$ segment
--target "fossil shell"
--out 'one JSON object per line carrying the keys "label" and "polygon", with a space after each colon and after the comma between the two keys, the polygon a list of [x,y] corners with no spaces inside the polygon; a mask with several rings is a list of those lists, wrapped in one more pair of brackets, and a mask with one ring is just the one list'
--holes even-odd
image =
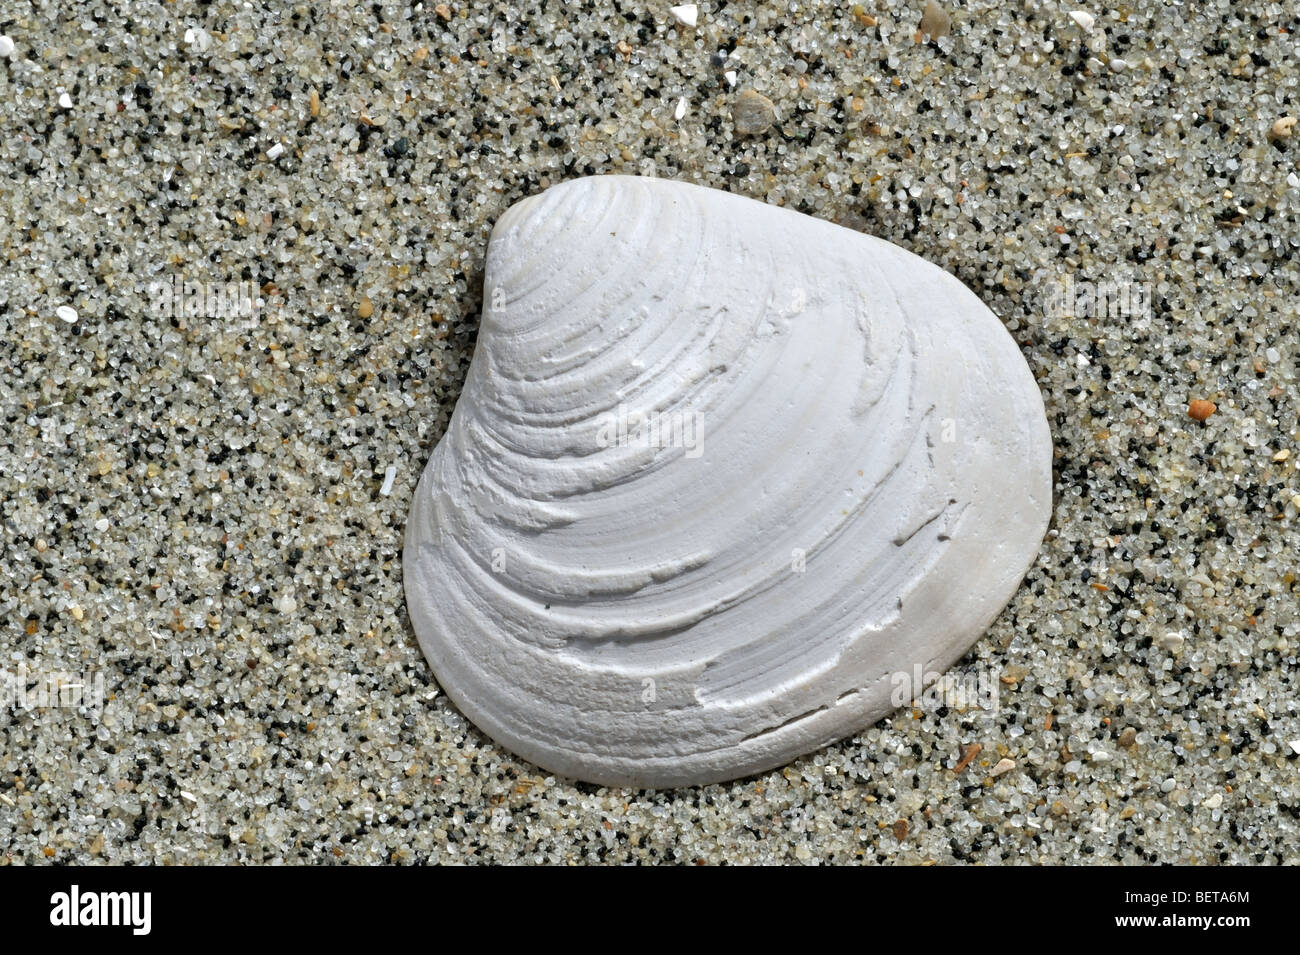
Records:
{"label": "fossil shell", "polygon": [[894,245],[780,208],[702,187],[654,179],[612,176],[573,180],[515,204],[496,225],[488,250],[483,321],[463,394],[417,488],[407,531],[404,566],[408,607],[422,648],[447,694],[474,723],[502,745],[551,772],[601,784],[660,787],[730,779],[776,766],[868,726],[898,706],[899,674],[942,671],[962,655],[1005,605],[1036,555],[1051,512],[1051,443],[1039,390],[1015,344],[994,315],[956,278]]}

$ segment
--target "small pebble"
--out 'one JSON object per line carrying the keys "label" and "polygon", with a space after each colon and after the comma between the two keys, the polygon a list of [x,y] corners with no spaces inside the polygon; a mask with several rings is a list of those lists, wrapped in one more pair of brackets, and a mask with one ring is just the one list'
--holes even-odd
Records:
{"label": "small pebble", "polygon": [[698,17],[698,6],[695,4],[684,4],[670,7],[670,12],[678,24],[693,28],[697,25]]}
{"label": "small pebble", "polygon": [[983,749],[982,743],[973,743],[963,747],[961,757],[953,767],[953,773],[958,774],[964,771]]}
{"label": "small pebble", "polygon": [[1273,122],[1270,132],[1270,138],[1275,139],[1286,139],[1291,137],[1298,122],[1297,118],[1292,116],[1285,116]]}
{"label": "small pebble", "polygon": [[1093,15],[1083,10],[1070,11],[1069,16],[1078,27],[1085,33],[1091,33],[1095,24],[1095,19]]}
{"label": "small pebble", "polygon": [[1217,411],[1217,407],[1213,402],[1203,399],[1197,399],[1190,402],[1188,408],[1188,413],[1190,417],[1199,422],[1204,422]]}
{"label": "small pebble", "polygon": [[674,111],[674,118],[679,121],[685,117],[688,106],[687,98],[681,97],[678,102]]}
{"label": "small pebble", "polygon": [[73,108],[73,101],[69,93],[63,91],[58,98],[58,105],[63,109],[68,110]]}
{"label": "small pebble", "polygon": [[737,96],[732,112],[732,116],[736,132],[741,135],[757,135],[769,129],[775,120],[775,107],[771,100],[754,90],[744,90]]}
{"label": "small pebble", "polygon": [[393,487],[397,471],[396,465],[389,465],[386,469],[383,483],[380,490],[380,495],[386,497],[390,495]]}
{"label": "small pebble", "polygon": [[1158,641],[1161,647],[1170,652],[1177,652],[1182,649],[1185,642],[1185,638],[1184,634],[1178,631],[1169,631],[1160,637]]}
{"label": "small pebble", "polygon": [[201,53],[208,52],[212,45],[212,37],[207,31],[200,28],[187,28],[183,37],[185,43]]}
{"label": "small pebble", "polygon": [[277,142],[266,151],[266,155],[269,160],[273,161],[279,158],[284,153],[285,149],[284,144]]}
{"label": "small pebble", "polygon": [[372,303],[368,296],[363,296],[357,307],[357,316],[363,319],[368,319],[373,313],[374,308]]}
{"label": "small pebble", "polygon": [[1291,741],[1287,744],[1294,754],[1300,755],[1300,739],[1296,739]]}
{"label": "small pebble", "polygon": [[1222,806],[1224,799],[1222,793],[1215,793],[1201,803],[1202,807],[1210,809],[1217,809]]}
{"label": "small pebble", "polygon": [[949,35],[951,31],[951,19],[945,10],[934,0],[927,0],[919,28],[921,33],[935,39]]}
{"label": "small pebble", "polygon": [[15,43],[8,35],[0,35],[0,58],[6,58],[12,55],[15,49]]}
{"label": "small pebble", "polygon": [[734,87],[738,81],[738,76],[735,70],[729,70],[724,73],[724,78],[728,85]]}
{"label": "small pebble", "polygon": [[78,311],[73,307],[66,305],[61,305],[56,310],[56,316],[65,323],[74,324],[78,321],[79,317]]}
{"label": "small pebble", "polygon": [[1136,741],[1137,731],[1134,727],[1126,727],[1121,733],[1118,740],[1119,745],[1124,748],[1130,748],[1135,745]]}
{"label": "small pebble", "polygon": [[1016,765],[1014,761],[1008,758],[1003,758],[990,770],[990,775],[995,778],[1005,774],[1014,769]]}

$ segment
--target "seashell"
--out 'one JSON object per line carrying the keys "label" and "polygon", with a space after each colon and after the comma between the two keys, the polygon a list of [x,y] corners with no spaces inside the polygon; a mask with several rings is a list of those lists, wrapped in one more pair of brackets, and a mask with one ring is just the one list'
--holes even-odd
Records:
{"label": "seashell", "polygon": [[733,108],[733,126],[738,135],[757,135],[767,130],[775,121],[775,107],[771,100],[754,90],[745,90],[740,93]]}
{"label": "seashell", "polygon": [[927,0],[918,31],[932,39],[937,39],[951,34],[951,20],[947,12],[934,0]]}
{"label": "seashell", "polygon": [[923,691],[899,682],[946,669],[983,633],[1017,588],[1046,531],[1051,505],[1051,440],[1038,388],[1015,344],[994,315],[957,279],[895,245],[793,212],[708,188],[655,179],[611,176],[573,180],[515,204],[496,225],[488,249],[482,326],[462,397],[418,484],[406,534],[404,568],[407,603],[419,642],[445,692],[474,723],[501,745],[551,772],[599,784],[660,788],[725,780],[771,768],[863,729]]}

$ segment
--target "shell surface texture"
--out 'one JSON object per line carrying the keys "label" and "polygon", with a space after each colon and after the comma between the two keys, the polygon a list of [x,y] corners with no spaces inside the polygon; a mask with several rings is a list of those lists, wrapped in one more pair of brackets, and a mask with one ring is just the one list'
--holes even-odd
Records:
{"label": "shell surface texture", "polygon": [[867,727],[923,691],[905,680],[942,671],[959,659],[1002,610],[1036,557],[1051,511],[1051,440],[1039,389],[1015,343],[996,317],[957,278],[896,246],[795,212],[708,188],[645,177],[601,176],[562,183],[512,206],[496,225],[488,249],[482,318],[476,349],[458,405],[418,484],[405,537],[405,596],[420,646],[449,698],[494,741],[550,772],[598,784],[655,788],[724,781],[775,767]]}

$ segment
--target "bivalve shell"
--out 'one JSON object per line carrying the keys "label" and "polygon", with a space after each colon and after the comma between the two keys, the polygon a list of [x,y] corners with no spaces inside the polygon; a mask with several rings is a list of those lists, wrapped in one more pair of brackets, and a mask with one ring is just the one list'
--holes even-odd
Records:
{"label": "bivalve shell", "polygon": [[473,722],[501,745],[551,772],[600,784],[661,787],[725,780],[772,768],[862,729],[922,693],[912,674],[931,680],[965,653],[1013,595],[1045,535],[1051,508],[1051,441],[1039,390],[1015,344],[996,317],[955,277],[894,245],[781,208],[695,185],[610,175],[567,182],[514,205],[495,226],[487,257],[484,306],[477,347],[459,403],[418,484],[407,530],[404,565],[407,601],[418,639],[444,691]]}

